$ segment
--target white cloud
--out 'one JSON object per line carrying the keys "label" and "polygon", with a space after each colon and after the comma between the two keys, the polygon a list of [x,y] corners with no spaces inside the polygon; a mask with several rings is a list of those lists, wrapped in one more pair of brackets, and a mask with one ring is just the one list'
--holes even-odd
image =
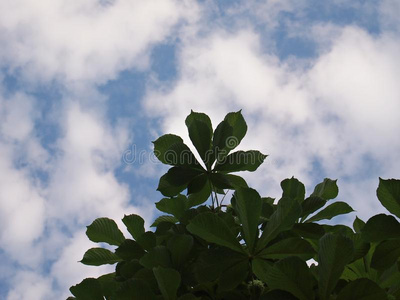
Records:
{"label": "white cloud", "polygon": [[146,66],[149,48],[153,44],[166,38],[177,23],[185,18],[196,19],[196,5],[194,1],[156,0],[146,0],[134,1],[124,0],[106,3],[99,1],[35,1],[17,0],[12,2],[4,1],[0,2],[0,42],[2,46],[0,50],[0,60],[4,66],[23,76],[28,81],[51,81],[55,79],[68,82],[81,81],[90,81],[100,83],[116,77],[119,71],[134,67],[139,68]]}

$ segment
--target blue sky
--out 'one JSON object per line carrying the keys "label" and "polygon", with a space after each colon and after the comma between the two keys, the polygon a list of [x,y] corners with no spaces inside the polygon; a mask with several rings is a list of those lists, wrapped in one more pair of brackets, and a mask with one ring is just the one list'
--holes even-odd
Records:
{"label": "blue sky", "polygon": [[365,220],[374,214],[385,211],[374,196],[379,178],[400,178],[400,168],[400,89],[398,83],[400,79],[400,5],[397,0],[361,1],[250,0],[244,1],[178,0],[114,1],[15,0],[0,2],[0,256],[0,299],[65,299],[70,286],[89,276],[98,276],[110,268],[92,268],[78,263],[86,249],[94,245],[85,238],[85,227],[98,217],[105,216],[119,220],[127,213],[143,214],[148,226],[157,214],[153,206],[162,196],[156,191],[157,181],[167,168],[153,161],[151,141],[165,133],[179,134],[188,140],[184,120],[191,109],[209,114],[215,126],[230,111],[242,110],[249,127],[248,134],[241,144],[242,149],[257,149],[270,156],[257,172],[242,175],[265,196],[279,197],[281,179],[294,176],[306,184],[308,191],[325,177],[338,179],[340,200],[348,201],[357,212],[340,220],[349,223],[357,216]]}

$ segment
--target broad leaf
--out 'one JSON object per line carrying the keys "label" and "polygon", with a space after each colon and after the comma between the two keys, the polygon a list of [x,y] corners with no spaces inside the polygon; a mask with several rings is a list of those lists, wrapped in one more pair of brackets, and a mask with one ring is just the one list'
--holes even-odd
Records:
{"label": "broad leaf", "polygon": [[202,213],[194,217],[187,226],[188,231],[211,243],[215,243],[222,246],[227,247],[238,252],[242,252],[244,251],[242,247],[224,220],[219,217],[215,214],[206,212],[207,213]]}
{"label": "broad leaf", "polygon": [[336,299],[339,300],[355,300],[353,299],[362,300],[368,300],[387,299],[387,295],[385,291],[379,287],[376,283],[366,278],[360,278],[353,281],[348,284],[341,290]]}
{"label": "broad leaf", "polygon": [[393,214],[400,218],[400,180],[395,179],[391,179],[385,180],[379,177],[379,186],[377,190],[377,196],[379,200],[386,209]]}
{"label": "broad leaf", "polygon": [[141,246],[135,241],[128,239],[127,239],[116,249],[115,254],[119,257],[125,260],[140,259],[145,253],[145,252]]}
{"label": "broad leaf", "polygon": [[278,203],[276,211],[271,215],[270,219],[265,228],[258,242],[257,247],[257,251],[259,251],[265,247],[269,242],[277,236],[280,232],[291,229],[294,224],[299,217],[301,213],[301,208],[300,203],[292,199],[284,197]]}
{"label": "broad leaf", "polygon": [[235,145],[239,141],[237,141],[236,137],[233,137],[233,127],[229,123],[229,122],[224,120],[219,124],[215,130],[212,143],[213,147],[213,155],[212,159],[211,164],[217,159],[218,161],[224,158]]}
{"label": "broad leaf", "polygon": [[171,164],[170,162],[171,158],[168,156],[170,155],[168,151],[174,144],[183,144],[183,142],[182,138],[176,135],[170,134],[165,134],[157,139],[156,141],[153,141],[154,147],[154,153],[155,155],[162,163],[167,164]]}
{"label": "broad leaf", "polygon": [[293,231],[297,234],[304,238],[310,239],[314,239],[319,240],[325,233],[324,227],[322,225],[315,223],[296,223],[293,227]]}
{"label": "broad leaf", "polygon": [[281,183],[281,187],[283,191],[283,193],[282,197],[288,197],[293,199],[299,202],[303,202],[305,195],[305,187],[303,183],[302,183],[297,179],[293,177],[292,178],[283,180]]}
{"label": "broad leaf", "polygon": [[247,182],[241,177],[236,175],[228,174],[224,174],[224,176],[228,181],[232,187],[236,189],[237,188],[241,187],[243,188],[247,188],[248,186]]}
{"label": "broad leaf", "polygon": [[315,222],[321,220],[327,219],[331,219],[336,216],[349,213],[354,211],[348,204],[344,202],[339,201],[331,204],[307,220],[306,222]]}
{"label": "broad leaf", "polygon": [[332,180],[328,178],[325,178],[323,182],[316,185],[314,192],[310,195],[312,196],[316,196],[321,198],[325,200],[328,200],[336,198],[338,194],[337,180]]}
{"label": "broad leaf", "polygon": [[192,249],[194,241],[193,242],[193,237],[190,235],[185,234],[181,234],[179,235],[174,235],[169,239],[167,243],[167,247],[171,253],[171,257],[172,263],[175,268],[178,268],[182,266],[186,260],[189,254]]}
{"label": "broad leaf", "polygon": [[201,174],[192,179],[188,185],[187,190],[187,194],[192,194],[200,192],[204,187],[206,184],[209,185],[208,176],[206,173],[202,173],[204,174]]}
{"label": "broad leaf", "polygon": [[361,231],[365,225],[365,222],[360,219],[356,216],[356,217],[353,223],[353,228],[356,233],[361,233]]}
{"label": "broad leaf", "polygon": [[330,299],[330,295],[341,275],[346,265],[352,260],[354,253],[354,248],[353,243],[349,238],[339,235],[328,233],[321,238],[319,242],[318,260],[319,288],[319,292],[321,300],[325,300]]}
{"label": "broad leaf", "polygon": [[326,204],[326,200],[316,196],[310,196],[301,203],[302,208],[302,212],[301,216],[304,220],[307,216],[321,208]]}
{"label": "broad leaf", "polygon": [[229,179],[227,178],[225,174],[219,173],[211,173],[209,176],[212,186],[218,189],[232,189],[233,187],[230,183]]}
{"label": "broad leaf", "polygon": [[208,200],[210,196],[211,192],[211,185],[209,181],[207,180],[201,190],[188,196],[188,203],[189,201],[188,207],[192,207],[195,206],[202,204]]}
{"label": "broad leaf", "polygon": [[392,216],[383,214],[379,214],[370,218],[362,229],[361,231],[363,239],[369,242],[379,242],[387,239],[396,238],[400,238],[400,223]]}
{"label": "broad leaf", "polygon": [[231,127],[233,128],[232,137],[236,137],[234,141],[227,141],[227,145],[230,150],[232,150],[239,145],[241,141],[245,135],[247,131],[247,126],[240,109],[240,111],[236,112],[232,112],[227,114],[224,119],[224,121],[228,122]]}
{"label": "broad leaf", "polygon": [[[174,174],[173,175],[170,171],[178,167],[173,167],[175,168],[172,168],[165,174],[160,178],[159,183],[157,189],[159,191],[165,196],[170,197],[176,196],[177,195],[185,189],[192,178],[186,178],[186,180],[177,180],[177,179]],[[182,183],[179,186],[178,182]],[[181,169],[183,168],[178,168]]]}
{"label": "broad leaf", "polygon": [[144,249],[148,251],[155,247],[156,245],[156,237],[155,233],[151,231],[148,231],[143,234],[137,239],[137,243],[141,245],[143,248]]}
{"label": "broad leaf", "polygon": [[156,267],[158,268],[153,268],[153,271],[159,287],[164,299],[169,300],[175,300],[177,297],[177,291],[180,285],[181,279],[180,273],[175,270],[170,268]]}
{"label": "broad leaf", "polygon": [[138,215],[134,214],[130,214],[132,215],[124,215],[124,217],[122,221],[125,225],[126,226],[128,231],[136,241],[145,231],[143,218]]}
{"label": "broad leaf", "polygon": [[122,300],[133,300],[131,299],[140,300],[156,300],[156,298],[154,294],[150,288],[148,284],[146,284],[143,280],[137,279],[131,279],[122,283],[121,287],[117,290],[115,299]]}
{"label": "broad leaf", "polygon": [[80,300],[104,300],[104,298],[101,291],[101,286],[99,282],[95,279],[93,278],[86,278],[80,283],[71,287],[70,290],[71,293]]}
{"label": "broad leaf", "polygon": [[150,227],[157,227],[160,223],[165,222],[175,224],[179,221],[178,220],[176,217],[168,215],[161,215],[156,219]]}
{"label": "broad leaf", "polygon": [[250,150],[248,151],[238,151],[231,154],[226,157],[221,161],[216,163],[215,168],[214,166],[214,171],[224,172],[226,173],[242,171],[255,171],[264,161],[267,156],[258,151],[254,150]]}
{"label": "broad leaf", "polygon": [[157,209],[158,209],[163,212],[174,215],[177,219],[181,219],[184,214],[186,209],[188,205],[188,201],[185,196],[181,195],[179,195],[173,198],[164,198],[158,202],[156,204]]}
{"label": "broad leaf", "polygon": [[99,218],[94,221],[91,225],[87,226],[86,234],[91,241],[96,242],[104,242],[113,245],[119,246],[125,239],[123,233],[119,230],[117,225],[114,220],[107,218]]}
{"label": "broad leaf", "polygon": [[190,168],[197,169],[201,171],[203,169],[188,146],[186,144],[182,143],[177,143],[175,144],[174,144],[166,151],[165,156],[166,160],[169,165],[181,167],[186,168]]}
{"label": "broad leaf", "polygon": [[382,242],[377,245],[373,254],[371,262],[371,267],[379,270],[383,270],[388,268],[395,264],[400,256],[400,239],[394,239],[392,240],[387,240]]}
{"label": "broad leaf", "polygon": [[255,257],[252,261],[252,270],[253,272],[258,278],[259,279],[264,282],[267,282],[268,278],[268,274],[273,265],[271,262],[257,257]]}
{"label": "broad leaf", "polygon": [[88,250],[87,250],[84,255],[82,260],[80,262],[86,265],[101,266],[99,265],[110,264],[114,264],[122,260],[121,259],[121,258],[109,250],[108,249],[100,248],[92,248]]}
{"label": "broad leaf", "polygon": [[237,214],[243,227],[244,238],[249,250],[252,254],[254,249],[256,239],[258,235],[258,228],[261,210],[262,204],[261,198],[257,191],[253,189],[249,188],[238,188],[235,193]]}
{"label": "broad leaf", "polygon": [[281,260],[273,265],[265,275],[265,279],[270,289],[280,289],[289,292],[301,300],[311,300],[315,298],[313,289],[315,282],[315,280],[310,272],[306,262],[297,257],[289,257]]}
{"label": "broad leaf", "polygon": [[303,259],[303,260],[307,260],[313,257],[315,253],[315,251],[311,245],[304,239],[294,237],[290,238],[284,239],[276,243],[271,245],[260,252],[257,256],[258,257],[266,259],[282,259],[291,256],[297,256]]}
{"label": "broad leaf", "polygon": [[249,270],[249,262],[247,258],[246,259],[225,270],[221,275],[219,279],[218,286],[218,292],[233,290],[235,288],[247,278]]}
{"label": "broad leaf", "polygon": [[165,267],[170,267],[171,265],[171,261],[170,254],[168,250],[165,246],[156,246],[143,256],[140,260],[140,264],[149,269],[160,266]]}

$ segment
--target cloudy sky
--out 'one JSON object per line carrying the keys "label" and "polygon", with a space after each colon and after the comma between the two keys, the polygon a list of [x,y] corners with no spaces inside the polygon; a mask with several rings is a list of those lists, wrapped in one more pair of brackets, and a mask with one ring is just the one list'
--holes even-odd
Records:
{"label": "cloudy sky", "polygon": [[215,126],[229,112],[241,109],[248,124],[248,133],[241,145],[241,149],[257,149],[270,156],[255,174],[242,174],[264,196],[279,197],[281,179],[294,176],[304,182],[309,190],[326,176],[338,180],[340,200],[349,202],[356,211],[340,221],[350,223],[356,215],[365,220],[374,214],[385,211],[374,196],[379,178],[400,178],[400,4],[397,0],[366,1],[270,0],[40,0],[0,0],[0,299],[15,300],[66,299],[68,288],[86,277],[100,275],[108,269],[85,266],[78,263],[86,250],[94,245],[85,238],[85,227],[98,217],[105,216],[119,220],[126,214],[136,213],[145,217],[148,226],[156,214],[154,204],[162,195],[155,191],[159,177],[166,169],[151,158],[152,140],[165,133],[176,133],[188,140],[184,120],[191,109],[209,114]]}

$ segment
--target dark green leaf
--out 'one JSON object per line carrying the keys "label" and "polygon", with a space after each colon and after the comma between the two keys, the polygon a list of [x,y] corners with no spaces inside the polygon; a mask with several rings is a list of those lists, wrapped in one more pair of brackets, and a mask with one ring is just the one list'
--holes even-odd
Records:
{"label": "dark green leaf", "polygon": [[245,171],[255,171],[263,162],[267,156],[258,151],[254,150],[250,150],[248,151],[238,151],[233,153],[229,155],[220,162],[217,162],[214,168],[214,171],[218,171],[228,173],[232,172]]}
{"label": "dark green leaf", "polygon": [[120,283],[116,281],[115,277],[115,273],[111,273],[100,276],[97,279],[101,286],[102,294],[108,299],[110,299],[106,297],[111,297],[116,291],[119,288],[120,284]]}
{"label": "dark green leaf", "polygon": [[379,270],[383,270],[388,268],[395,264],[400,256],[400,239],[389,240],[383,241],[377,245],[373,254],[371,262],[371,267]]}
{"label": "dark green leaf", "polygon": [[325,231],[322,225],[315,223],[296,223],[293,227],[293,231],[299,235],[304,238],[311,239],[320,239],[325,233]]}
{"label": "dark green leaf", "polygon": [[185,196],[181,195],[179,195],[173,198],[164,198],[158,202],[156,204],[157,209],[158,209],[163,212],[174,215],[178,220],[182,218],[188,205],[188,201]]}
{"label": "dark green leaf", "polygon": [[207,174],[203,173],[204,174],[201,174],[192,179],[188,185],[187,192],[189,194],[197,193],[201,191],[207,183],[209,185],[208,177]]}
{"label": "dark green leaf", "polygon": [[309,215],[314,212],[321,208],[326,204],[326,200],[323,199],[319,197],[314,196],[310,196],[301,203],[302,208],[302,212],[301,217],[304,219]]}
{"label": "dark green leaf", "polygon": [[127,239],[116,249],[115,254],[119,257],[125,260],[138,259],[140,259],[145,253],[145,252],[141,246],[135,241],[128,239]]}
{"label": "dark green leaf", "polygon": [[338,194],[337,180],[332,180],[328,178],[325,178],[323,182],[316,185],[314,192],[310,195],[312,196],[316,196],[321,198],[325,200],[328,200],[336,198]]}
{"label": "dark green leaf", "polygon": [[118,246],[126,239],[120,230],[119,230],[117,225],[114,220],[107,218],[99,218],[94,221],[91,225],[87,226],[86,234],[91,241],[96,242],[104,242],[109,244]]}
{"label": "dark green leaf", "polygon": [[379,186],[377,190],[377,196],[379,200],[386,209],[393,214],[400,218],[400,180],[395,179],[391,179],[385,180],[379,177]]}
{"label": "dark green leaf", "polygon": [[175,143],[164,153],[166,161],[169,165],[176,166],[186,168],[190,168],[197,169],[201,171],[203,169],[188,146],[186,144],[182,143]]}
{"label": "dark green leaf", "polygon": [[183,142],[182,138],[176,135],[170,134],[165,134],[157,139],[156,141],[153,141],[154,147],[154,153],[157,158],[163,163],[166,164],[170,164],[170,158],[168,158],[168,151],[171,147],[173,145],[179,143],[179,144],[183,144]]}
{"label": "dark green leaf", "polygon": [[140,244],[143,248],[144,249],[148,251],[155,247],[156,245],[156,236],[154,232],[148,231],[143,234],[137,239],[138,244]]}
{"label": "dark green leaf", "polygon": [[193,237],[190,235],[184,234],[182,235],[174,235],[169,239],[167,243],[167,247],[169,250],[171,254],[171,258],[173,266],[177,268],[181,267],[186,260],[193,246]]}
{"label": "dark green leaf", "polygon": [[196,206],[202,204],[207,201],[210,196],[211,192],[211,185],[209,181],[207,180],[201,190],[188,196],[188,200],[189,204],[188,207],[191,207]]}
{"label": "dark green leaf", "polygon": [[269,288],[283,290],[289,292],[301,300],[311,300],[315,298],[313,290],[315,280],[310,272],[306,262],[297,257],[288,257],[279,261],[272,266],[264,276]]}
{"label": "dark green leaf", "polygon": [[356,216],[356,217],[353,223],[353,228],[356,233],[361,233],[361,231],[365,225],[365,222],[360,219]]}
{"label": "dark green leaf", "polygon": [[360,278],[353,281],[348,284],[342,289],[337,297],[337,300],[368,300],[387,299],[387,295],[385,291],[379,287],[376,283],[366,278]]}
{"label": "dark green leaf", "polygon": [[108,249],[100,248],[92,248],[88,250],[87,250],[84,255],[82,260],[80,262],[86,265],[101,266],[99,265],[110,264],[114,264],[122,260],[121,259],[121,258],[109,250]]}
{"label": "dark green leaf", "polygon": [[238,188],[235,193],[237,214],[242,225],[245,241],[251,254],[254,249],[256,239],[258,235],[258,228],[262,204],[261,198],[257,191],[253,189],[249,188]]}
{"label": "dark green leaf", "polygon": [[293,199],[299,202],[303,202],[305,195],[305,187],[303,183],[302,183],[297,179],[293,177],[292,178],[283,180],[281,183],[281,187],[283,191],[283,193],[282,197],[288,197]]}
{"label": "dark green leaf", "polygon": [[[164,196],[171,197],[178,195],[181,192],[186,188],[189,181],[186,182],[181,185],[176,185],[177,181],[175,177],[172,173],[168,172],[165,174],[160,178],[157,190],[161,192]],[[173,169],[172,167],[170,170]]]}
{"label": "dark green leaf", "polygon": [[99,282],[95,279],[93,278],[86,278],[80,283],[71,287],[70,290],[71,293],[80,300],[104,300],[104,298],[101,291],[101,286]]}
{"label": "dark green leaf", "polygon": [[147,284],[143,281],[139,279],[131,279],[126,281],[125,281],[117,291],[115,300],[116,299],[121,300],[133,300],[131,299],[140,300],[155,300],[156,298],[154,294],[150,288],[148,284]]}
{"label": "dark green leaf", "polygon": [[258,257],[266,259],[282,259],[291,256],[297,256],[303,259],[303,260],[307,260],[313,257],[315,253],[315,251],[308,241],[303,239],[294,237],[290,238],[284,239],[276,243],[271,245],[260,252],[257,256]]}
{"label": "dark green leaf", "polygon": [[245,259],[245,260],[238,263],[224,271],[219,278],[218,291],[219,292],[231,290],[235,288],[247,278],[249,270],[249,264],[248,259]]}
{"label": "dark green leaf", "polygon": [[126,226],[128,231],[136,241],[145,231],[143,218],[138,215],[132,214],[130,215],[124,215],[124,217],[122,221],[125,225]]}
{"label": "dark green leaf", "polygon": [[168,250],[165,246],[156,246],[143,256],[140,260],[140,264],[149,269],[160,266],[165,267],[170,267],[171,265],[171,261],[170,254]]}
{"label": "dark green leaf", "polygon": [[160,223],[165,222],[166,222],[174,224],[178,222],[178,218],[177,220],[174,216],[165,215],[161,215],[156,219],[150,227],[157,227]]}
{"label": "dark green leaf", "polygon": [[153,268],[153,271],[157,281],[160,290],[165,300],[175,300],[177,297],[177,291],[180,285],[181,279],[180,273],[175,270],[170,268],[156,267],[158,268]]}
{"label": "dark green leaf", "polygon": [[400,223],[392,216],[383,214],[379,214],[370,218],[362,229],[361,231],[363,239],[369,242],[379,242],[387,239],[396,238],[400,238]]}
{"label": "dark green leaf", "polygon": [[224,175],[226,174],[218,173],[211,173],[209,177],[211,182],[212,186],[218,189],[232,189],[233,187],[230,183],[229,179]]}
{"label": "dark green leaf", "polygon": [[228,181],[231,186],[236,189],[237,188],[241,187],[243,188],[247,188],[248,186],[245,180],[241,177],[236,175],[228,174],[224,174],[224,176]]}
{"label": "dark green leaf", "polygon": [[321,220],[327,219],[331,219],[336,216],[343,214],[346,214],[354,211],[348,204],[344,202],[339,201],[331,204],[307,220],[305,221],[308,222],[315,222]]}
{"label": "dark green leaf", "polygon": [[242,115],[241,110],[237,112],[231,112],[226,115],[224,119],[225,122],[226,120],[233,129],[232,135],[235,139],[230,140],[226,142],[229,149],[232,150],[238,146],[245,135],[247,131],[247,125]]}
{"label": "dark green leaf", "polygon": [[355,234],[351,233],[350,235],[345,235],[348,237],[353,241],[354,249],[354,256],[352,260],[353,261],[354,261],[363,257],[367,254],[370,248],[370,244],[365,242],[362,238],[362,237],[361,233],[357,233]]}
{"label": "dark green leaf", "polygon": [[252,261],[252,270],[254,274],[258,277],[258,279],[262,280],[263,282],[267,282],[268,278],[267,275],[272,267],[273,265],[271,262],[257,257],[255,257]]}
{"label": "dark green leaf", "polygon": [[216,160],[214,159],[220,160],[224,158],[229,152],[232,148],[228,146],[235,146],[230,143],[237,144],[237,140],[236,137],[233,137],[233,127],[229,123],[229,122],[224,120],[219,124],[215,130],[212,143],[213,147],[213,155],[212,159],[211,164]]}
{"label": "dark green leaf", "polygon": [[352,240],[344,236],[328,233],[321,238],[319,242],[318,260],[319,286],[319,292],[321,300],[325,300],[330,299],[330,295],[341,275],[345,267],[352,259],[354,255],[354,248]]}
{"label": "dark green leaf", "polygon": [[223,219],[212,213],[201,213],[192,219],[187,227],[188,231],[211,243],[215,243],[222,246],[227,247],[239,252],[243,252],[243,249],[234,235]]}
{"label": "dark green leaf", "polygon": [[271,215],[270,219],[265,228],[257,245],[257,251],[259,251],[265,247],[269,242],[277,236],[280,232],[291,229],[294,224],[299,217],[301,213],[301,207],[299,203],[293,199],[284,197],[278,203],[276,211]]}

